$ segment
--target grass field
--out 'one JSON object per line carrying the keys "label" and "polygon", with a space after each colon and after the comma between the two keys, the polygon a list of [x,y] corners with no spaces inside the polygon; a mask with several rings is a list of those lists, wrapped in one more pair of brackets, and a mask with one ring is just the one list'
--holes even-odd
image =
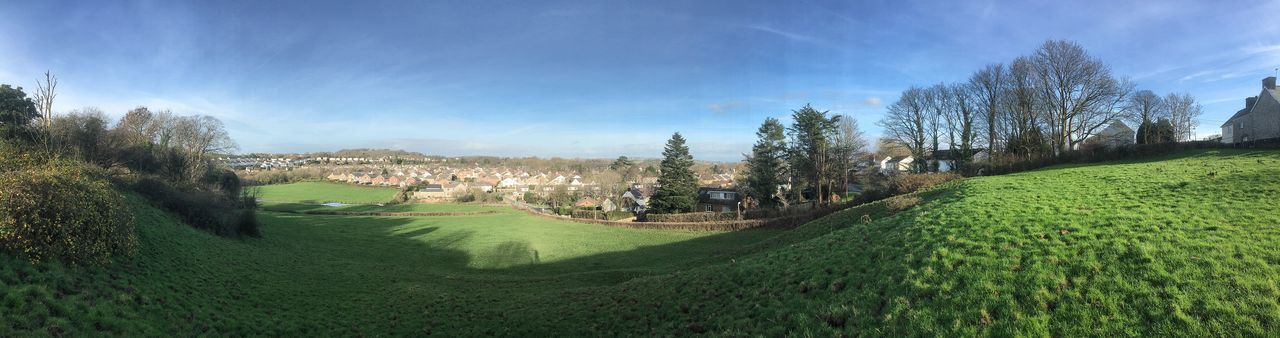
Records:
{"label": "grass field", "polygon": [[325,211],[352,212],[417,212],[440,213],[471,213],[505,211],[510,209],[505,207],[470,204],[441,203],[429,204],[421,203],[389,205],[382,206],[369,204],[346,205],[340,206],[328,206],[316,204],[263,202],[263,209],[271,211],[294,212]]}
{"label": "grass field", "polygon": [[369,204],[389,202],[400,189],[384,187],[361,186],[341,183],[319,182],[299,182],[289,184],[269,185],[253,187],[257,191],[259,200],[271,202],[289,202],[315,204],[334,202],[353,204]]}
{"label": "grass field", "polygon": [[589,335],[600,336],[710,333],[728,335],[938,335],[1267,336],[1280,328],[1280,152],[1213,151],[1111,164],[1060,167],[1011,175],[970,179],[922,193],[919,206],[891,215],[882,202],[850,209],[788,231],[760,230],[729,233],[697,233],[631,230],[542,219],[512,211],[481,215],[438,217],[365,217],[262,213],[262,239],[231,240],[200,233],[133,199],[143,246],[139,256],[106,268],[67,268],[51,263],[37,265],[0,255],[0,336],[40,334],[215,335]]}

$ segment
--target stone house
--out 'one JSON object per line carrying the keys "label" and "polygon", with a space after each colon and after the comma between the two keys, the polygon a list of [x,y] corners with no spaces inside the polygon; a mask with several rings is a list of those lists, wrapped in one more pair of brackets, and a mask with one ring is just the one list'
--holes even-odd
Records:
{"label": "stone house", "polygon": [[1280,92],[1276,87],[1276,77],[1268,77],[1262,80],[1262,92],[1257,96],[1246,98],[1245,107],[1233,115],[1221,126],[1223,143],[1234,143],[1276,138],[1280,138]]}

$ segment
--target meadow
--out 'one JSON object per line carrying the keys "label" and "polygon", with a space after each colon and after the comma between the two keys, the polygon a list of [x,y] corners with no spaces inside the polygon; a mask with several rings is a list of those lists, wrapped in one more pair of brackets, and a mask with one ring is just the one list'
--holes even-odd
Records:
{"label": "meadow", "polygon": [[[113,333],[123,335],[582,335],[605,336],[714,334],[723,335],[944,335],[1265,336],[1280,329],[1280,151],[1196,151],[1164,157],[1092,165],[1064,166],[1017,174],[966,179],[918,193],[916,206],[882,201],[848,209],[793,229],[710,233],[625,229],[539,218],[501,207],[488,214],[428,217],[328,216],[262,211],[262,238],[234,240],[199,232],[131,196],[142,243],[140,255],[103,268],[66,267],[56,263],[34,264],[0,255],[0,336]],[[321,200],[297,193],[295,201]]]}
{"label": "meadow", "polygon": [[259,200],[270,202],[288,202],[310,204],[317,204],[334,202],[350,204],[369,204],[389,202],[400,189],[388,187],[364,186],[343,183],[323,182],[299,182],[297,183],[254,187],[256,193]]}

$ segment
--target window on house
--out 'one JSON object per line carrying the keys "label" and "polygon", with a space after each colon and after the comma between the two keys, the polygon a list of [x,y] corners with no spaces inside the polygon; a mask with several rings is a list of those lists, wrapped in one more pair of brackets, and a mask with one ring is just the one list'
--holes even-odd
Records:
{"label": "window on house", "polygon": [[712,207],[711,205],[707,205],[706,207],[705,205],[705,211],[709,212],[712,211]]}

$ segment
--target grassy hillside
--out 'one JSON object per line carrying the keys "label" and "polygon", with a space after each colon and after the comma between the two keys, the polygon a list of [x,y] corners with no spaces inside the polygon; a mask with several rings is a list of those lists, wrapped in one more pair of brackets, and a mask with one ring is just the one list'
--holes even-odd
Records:
{"label": "grassy hillside", "polygon": [[1209,152],[1121,163],[1057,168],[1004,176],[972,179],[925,195],[924,203],[910,210],[863,225],[859,221],[861,211],[854,209],[811,223],[805,227],[842,228],[816,238],[721,265],[574,293],[561,316],[605,319],[595,333],[628,332],[810,333],[821,337],[839,332],[870,335],[1084,335],[1201,336],[1231,334],[1262,336],[1280,330],[1280,180],[1280,152]]}
{"label": "grassy hillside", "polygon": [[[33,265],[12,257],[0,256],[0,336],[52,333],[88,334],[101,331],[129,335],[310,335],[409,335],[482,313],[497,314],[518,309],[517,298],[554,299],[564,290],[615,284],[635,277],[664,273],[727,248],[760,241],[778,231],[754,231],[725,234],[623,229],[545,219],[504,208],[495,214],[449,217],[356,217],[261,213],[263,238],[239,240],[221,238],[188,227],[136,198],[129,198],[139,227],[140,255],[105,268],[66,268],[59,264]],[[452,333],[474,332],[484,327],[466,327]]]}
{"label": "grassy hillside", "polygon": [[521,335],[783,334],[926,335],[1263,335],[1280,330],[1280,202],[1280,151],[1260,152],[1199,152],[1133,162],[1055,168],[1006,176],[969,179],[921,194],[919,206],[891,215],[883,202],[850,209],[788,231],[762,230],[727,233],[698,233],[630,230],[543,219],[508,210],[493,214],[440,217],[365,217],[262,213],[262,239],[223,239],[189,228],[131,197],[140,230],[141,255],[106,268],[66,268],[56,264],[33,265],[0,255],[0,336],[104,332],[134,335]]}
{"label": "grassy hillside", "polygon": [[333,202],[337,202],[353,204],[368,204],[390,202],[399,188],[363,186],[341,183],[319,182],[299,182],[288,184],[257,186],[258,200],[273,202],[293,202],[315,204]]}

